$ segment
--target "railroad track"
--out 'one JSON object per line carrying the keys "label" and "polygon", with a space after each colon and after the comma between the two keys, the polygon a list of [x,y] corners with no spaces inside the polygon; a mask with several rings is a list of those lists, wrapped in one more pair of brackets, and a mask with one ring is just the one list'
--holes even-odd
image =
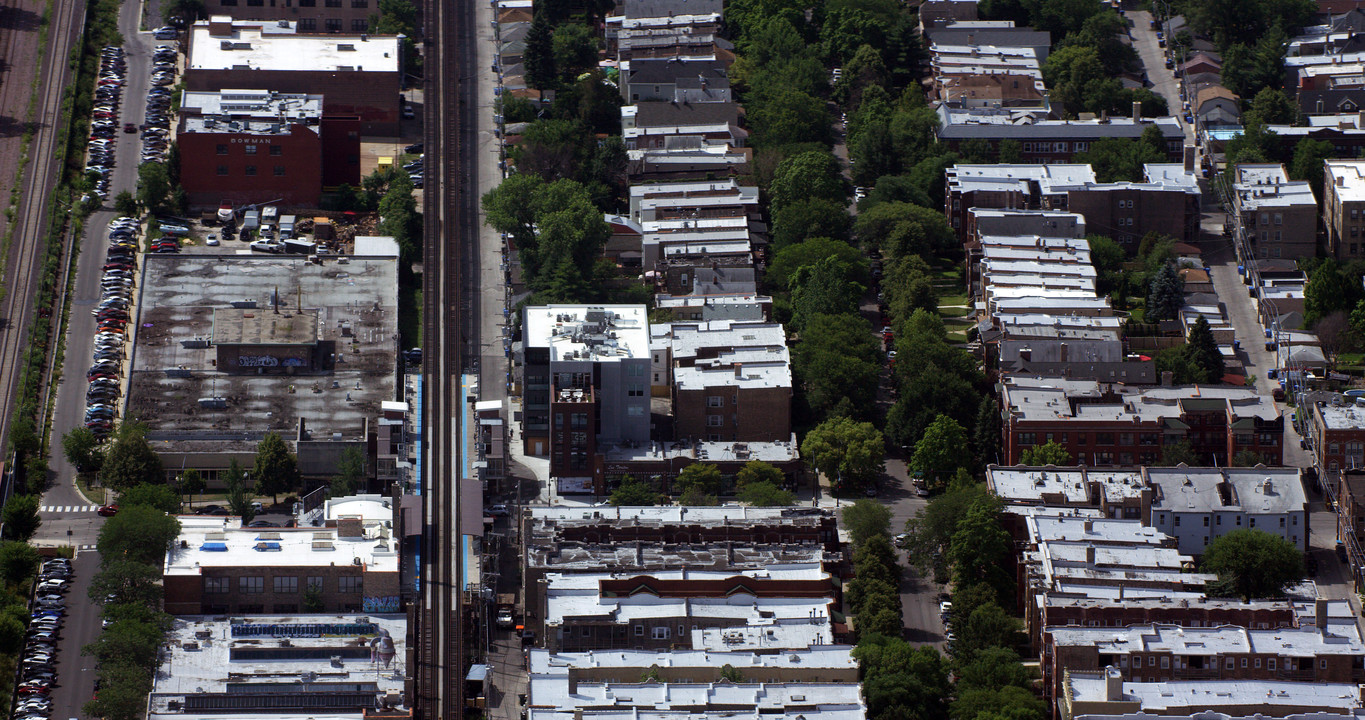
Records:
{"label": "railroad track", "polygon": [[[50,203],[63,201],[48,194],[58,186],[62,169],[57,157],[63,93],[69,79],[68,58],[73,35],[77,38],[84,21],[85,4],[70,0],[54,0],[49,25],[48,43],[39,72],[38,88],[39,98],[33,121],[36,128],[27,152],[31,160],[21,181],[21,198],[6,268],[5,295],[0,304],[0,315],[7,323],[0,335],[0,397],[5,399],[6,407],[0,414],[0,438],[7,438],[23,367],[23,357],[27,348],[33,303],[41,279],[43,243]],[[51,338],[57,337],[55,324]]]}
{"label": "railroad track", "polygon": [[423,294],[424,455],[422,473],[425,530],[423,537],[421,572],[423,586],[416,634],[415,711],[424,720],[454,720],[464,715],[465,623],[460,583],[462,566],[458,487],[459,478],[460,382],[465,366],[465,326],[471,313],[465,283],[478,273],[466,273],[476,234],[473,125],[473,3],[426,0],[424,15],[428,40],[425,67],[424,119],[427,166],[442,170],[424,189],[425,220]]}

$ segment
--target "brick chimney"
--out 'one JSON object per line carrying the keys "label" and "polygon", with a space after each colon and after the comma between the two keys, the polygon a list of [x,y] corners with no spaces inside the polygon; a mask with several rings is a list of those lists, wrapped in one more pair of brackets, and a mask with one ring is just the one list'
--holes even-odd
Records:
{"label": "brick chimney", "polygon": [[1329,601],[1325,598],[1320,597],[1315,600],[1315,623],[1317,628],[1321,631],[1326,631],[1328,623],[1328,607]]}
{"label": "brick chimney", "polygon": [[361,518],[355,517],[345,517],[337,519],[337,535],[339,538],[346,537],[363,537],[363,526]]}

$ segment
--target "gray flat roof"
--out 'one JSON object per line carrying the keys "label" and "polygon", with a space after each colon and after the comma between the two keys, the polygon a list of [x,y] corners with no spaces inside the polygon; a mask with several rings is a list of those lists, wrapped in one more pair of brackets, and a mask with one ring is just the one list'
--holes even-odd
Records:
{"label": "gray flat roof", "polygon": [[[303,416],[314,433],[344,432],[349,439],[380,413],[380,402],[395,399],[396,387],[397,327],[397,260],[392,258],[349,258],[345,265],[333,260],[315,266],[303,256],[153,254],[145,257],[132,351],[126,417],[148,423],[152,439],[181,440],[240,440],[269,431],[291,430]],[[312,374],[278,375],[227,374],[215,368],[216,350],[210,342],[216,312],[254,301],[257,314],[275,317],[297,316],[300,305],[323,346],[334,350],[324,362],[330,369]],[[199,398],[225,398],[226,408],[201,407]],[[278,292],[279,316],[272,307],[272,298]]]}

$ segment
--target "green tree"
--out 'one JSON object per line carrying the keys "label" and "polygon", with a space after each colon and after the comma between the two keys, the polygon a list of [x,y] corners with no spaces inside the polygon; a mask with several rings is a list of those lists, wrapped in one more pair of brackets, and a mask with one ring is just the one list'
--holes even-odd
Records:
{"label": "green tree", "polygon": [[854,226],[854,235],[866,246],[880,248],[884,255],[896,258],[912,255],[932,256],[938,253],[955,250],[956,237],[941,210],[935,210],[906,203],[883,203],[859,214]]}
{"label": "green tree", "polygon": [[406,263],[415,262],[420,254],[421,242],[421,214],[418,212],[414,195],[414,185],[410,177],[402,173],[396,173],[390,181],[382,198],[378,203],[378,211],[381,219],[377,232],[394,237],[400,249],[400,259]]}
{"label": "green tree", "polygon": [[801,453],[811,465],[822,473],[833,483],[842,482],[846,487],[861,488],[873,482],[884,469],[885,448],[882,434],[872,423],[856,421],[846,417],[838,417],[827,420],[808,432],[801,444]]}
{"label": "green tree", "polygon": [[1097,294],[1107,295],[1122,285],[1123,264],[1127,258],[1124,249],[1109,237],[1097,235],[1089,235],[1087,239],[1091,257],[1091,262],[1097,272]]}
{"label": "green tree", "polygon": [[1144,164],[1165,162],[1165,154],[1157,147],[1141,139],[1121,138],[1102,138],[1091,143],[1088,150],[1075,154],[1074,162],[1092,165],[1098,180],[1103,183],[1127,181],[1137,182],[1143,180]]}
{"label": "green tree", "polygon": [[888,536],[890,527],[891,511],[887,506],[874,500],[860,499],[842,509],[841,517],[855,549],[860,547],[874,536]]}
{"label": "green tree", "polygon": [[366,460],[364,451],[356,447],[350,447],[343,451],[337,467],[338,472],[331,482],[328,494],[332,497],[346,497],[355,494],[358,488],[362,486],[366,479]]}
{"label": "green tree", "polygon": [[1198,367],[1205,383],[1220,383],[1225,373],[1224,360],[1206,319],[1201,314],[1196,319],[1189,333],[1185,350],[1192,364]]}
{"label": "green tree", "polygon": [[778,166],[769,189],[772,210],[776,214],[788,205],[802,200],[821,199],[841,204],[847,202],[848,188],[842,176],[839,160],[830,152],[805,152],[783,160]]}
{"label": "green tree", "polygon": [[1037,679],[1037,674],[1021,663],[1019,655],[1015,650],[1005,647],[988,647],[980,650],[967,662],[958,662],[957,667],[957,688],[959,692],[977,689],[990,689],[1008,687],[1031,689]]}
{"label": "green tree", "polygon": [[1270,87],[1263,87],[1256,94],[1243,114],[1244,121],[1268,125],[1297,125],[1301,120],[1301,113],[1297,105],[1284,91]]}
{"label": "green tree", "polygon": [[954,656],[964,662],[971,662],[981,650],[996,647],[1013,647],[1019,645],[1022,639],[1021,625],[1018,620],[1008,615],[998,604],[990,602],[973,609],[964,621],[953,623],[953,628],[958,637],[953,649]]}
{"label": "green tree", "polygon": [[1317,266],[1310,275],[1304,289],[1305,301],[1305,321],[1310,325],[1334,311],[1351,311],[1362,299],[1361,281],[1358,276],[1344,272],[1334,259],[1328,258]]}
{"label": "green tree", "polygon": [[699,507],[716,506],[720,505],[720,501],[717,495],[708,493],[699,487],[691,487],[680,495],[677,502],[678,505],[688,507]]}
{"label": "green tree", "polygon": [[1325,172],[1324,161],[1339,156],[1330,142],[1308,138],[1304,138],[1297,142],[1289,171],[1291,179],[1308,181],[1316,198],[1324,198],[1323,185]]}
{"label": "green tree", "polygon": [[790,279],[792,311],[791,327],[800,333],[811,318],[833,315],[857,315],[859,307],[859,302],[866,290],[864,286],[848,280],[848,267],[837,258],[827,257],[797,269]]}
{"label": "green tree", "polygon": [[1013,597],[1014,578],[1007,571],[1013,551],[1013,544],[1007,531],[1002,527],[999,519],[1001,503],[998,498],[988,496],[976,500],[969,506],[954,530],[949,548],[949,557],[953,570],[953,585],[959,588],[981,583],[993,589],[999,602],[1004,603]]}
{"label": "green tree", "polygon": [[97,604],[130,604],[153,608],[159,605],[162,594],[161,584],[162,570],[160,566],[131,560],[110,559],[92,579],[88,592],[90,599]]}
{"label": "green tree", "polygon": [[120,510],[136,505],[151,507],[167,514],[177,514],[180,510],[180,496],[168,486],[144,483],[121,491],[118,497],[118,503]]}
{"label": "green tree", "polygon": [[1163,265],[1153,278],[1150,285],[1144,317],[1149,322],[1176,318],[1184,304],[1183,284],[1177,275],[1174,264],[1168,263]]}
{"label": "green tree", "polygon": [[1172,467],[1183,463],[1188,466],[1199,466],[1204,464],[1194,450],[1189,440],[1182,440],[1164,445],[1161,454],[1160,466]]}
{"label": "green tree", "polygon": [[130,663],[149,673],[155,669],[158,663],[158,652],[163,635],[159,628],[149,624],[135,621],[118,621],[105,627],[95,642],[82,649],[82,653],[95,656],[101,664],[112,663]]}
{"label": "green tree", "polygon": [[1227,597],[1240,597],[1247,601],[1259,598],[1280,597],[1286,587],[1302,580],[1305,574],[1303,555],[1294,544],[1282,537],[1257,529],[1238,529],[1216,538],[1207,547],[1201,560],[1201,571],[1219,575],[1219,582],[1208,594]]}
{"label": "green tree", "polygon": [[250,523],[255,515],[252,496],[255,491],[256,485],[255,481],[250,481],[235,459],[232,459],[224,478],[226,494],[226,498],[230,512],[234,515],[240,516],[243,525]]}
{"label": "green tree", "polygon": [[626,506],[650,506],[660,504],[660,494],[651,486],[633,477],[624,478],[610,496],[609,501],[613,506],[621,507]]}
{"label": "green tree", "polygon": [[19,586],[31,579],[37,574],[37,569],[40,558],[36,549],[27,543],[20,541],[5,541],[0,543],[0,571],[6,584],[12,587]]}
{"label": "green tree", "polygon": [[165,481],[161,460],[145,439],[145,427],[136,423],[126,423],[120,426],[113,442],[106,452],[104,461],[101,466],[100,477],[107,487],[118,489],[128,488],[143,483],[157,483]]}
{"label": "green tree", "polygon": [[673,489],[681,494],[685,494],[692,490],[696,490],[706,494],[714,495],[720,491],[722,480],[722,475],[716,465],[708,463],[695,463],[684,468],[679,472],[673,484]]}
{"label": "green tree", "polygon": [[162,19],[168,23],[177,22],[182,27],[188,27],[198,20],[207,19],[206,8],[204,0],[172,0],[166,4],[162,6]]}
{"label": "green tree", "polygon": [[91,430],[83,426],[78,426],[67,432],[62,438],[62,446],[65,457],[79,471],[94,470],[99,468],[103,457],[99,447],[99,441]]}
{"label": "green tree", "polygon": [[868,632],[864,627],[853,653],[863,671],[863,691],[868,705],[868,717],[883,720],[895,718],[915,718],[929,720],[947,717],[947,700],[952,694],[947,664],[935,648],[929,645],[912,646],[900,637],[899,630],[886,634]]}
{"label": "green tree", "polygon": [[735,478],[736,487],[741,489],[751,484],[765,482],[778,487],[786,483],[786,476],[781,470],[769,463],[759,460],[750,460],[736,473]]}
{"label": "green tree", "polygon": [[252,475],[256,483],[255,492],[272,495],[272,501],[277,503],[279,493],[292,491],[300,486],[301,480],[296,459],[278,433],[268,432],[258,444],[254,467]]}
{"label": "green tree", "polygon": [[115,211],[121,216],[131,217],[135,217],[139,214],[139,210],[136,197],[129,190],[122,190],[116,196],[114,202]]}
{"label": "green tree", "polygon": [[536,12],[524,40],[523,60],[525,71],[525,79],[528,85],[538,90],[555,89],[559,74],[555,64],[554,41],[554,27],[545,12]]}
{"label": "green tree", "polygon": [[23,618],[8,613],[0,614],[0,652],[16,654],[23,648],[26,628]]}
{"label": "green tree", "polygon": [[172,542],[178,538],[181,526],[177,519],[151,507],[139,505],[121,509],[118,514],[106,520],[100,530],[97,545],[103,563],[108,564],[117,560],[125,559],[158,568],[162,567],[166,550]]}
{"label": "green tree", "polygon": [[959,423],[951,417],[939,415],[928,427],[916,445],[909,463],[910,468],[924,477],[928,488],[940,488],[946,485],[949,479],[957,470],[971,463],[971,455],[965,431]]}
{"label": "green tree", "polygon": [[1263,464],[1265,460],[1260,454],[1249,450],[1240,450],[1234,456],[1233,465],[1237,467],[1253,467],[1259,464]]}
{"label": "green tree", "polygon": [[198,470],[192,469],[188,469],[181,474],[177,489],[182,493],[187,496],[190,508],[192,507],[193,497],[196,493],[202,493],[205,488],[206,484]]}
{"label": "green tree", "polygon": [[875,407],[876,391],[880,370],[880,344],[867,320],[859,314],[841,315],[816,315],[806,320],[800,341],[792,347],[792,368],[802,396],[816,417],[830,417],[839,408],[853,408],[863,410]]}
{"label": "green tree", "polygon": [[740,486],[737,492],[737,498],[746,504],[757,507],[774,507],[795,505],[796,500],[795,495],[791,492],[782,488],[778,485],[766,480],[764,481],[753,481]]}
{"label": "green tree", "polygon": [[87,716],[104,718],[106,720],[137,720],[142,717],[146,709],[148,695],[152,689],[151,673],[133,665],[115,662],[100,665],[99,672],[102,685],[99,696],[85,703],[82,709]]}
{"label": "green tree", "polygon": [[137,200],[149,213],[159,214],[167,211],[171,192],[171,184],[165,164],[158,162],[143,162],[138,168],[137,191]]}
{"label": "green tree", "polygon": [[997,688],[978,687],[959,692],[950,705],[950,717],[954,720],[995,720],[1001,718],[1012,720],[1043,720],[1047,717],[1046,706],[1032,689],[1011,685]]}
{"label": "green tree", "polygon": [[1046,444],[1026,448],[1021,455],[1021,464],[1029,466],[1043,466],[1050,465],[1063,466],[1070,463],[1071,457],[1067,449],[1054,441],[1049,440]]}
{"label": "green tree", "polygon": [[551,45],[554,65],[559,73],[562,82],[572,82],[580,74],[596,66],[598,61],[598,41],[592,27],[574,23],[566,23],[554,29]]}
{"label": "green tree", "polygon": [[948,486],[947,490],[933,499],[905,524],[906,539],[900,544],[906,549],[910,564],[925,574],[948,559],[953,536],[961,519],[965,516],[967,509],[975,505],[987,496],[985,484],[975,481],[968,473],[960,472]]}
{"label": "green tree", "polygon": [[742,683],[746,681],[742,672],[730,664],[726,663],[720,668],[719,675],[721,679],[734,683]]}
{"label": "green tree", "polygon": [[783,206],[780,210],[773,213],[771,242],[773,250],[780,251],[811,238],[833,238],[846,241],[852,226],[852,220],[842,203],[820,198],[798,199]]}
{"label": "green tree", "polygon": [[35,534],[42,523],[39,513],[40,499],[38,495],[15,495],[10,497],[0,512],[0,520],[3,520],[5,535],[8,539],[27,541]]}

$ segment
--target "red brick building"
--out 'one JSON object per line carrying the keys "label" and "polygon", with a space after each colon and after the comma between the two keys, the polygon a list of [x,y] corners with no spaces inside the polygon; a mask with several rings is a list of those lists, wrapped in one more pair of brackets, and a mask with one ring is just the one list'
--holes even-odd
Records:
{"label": "red brick building", "polygon": [[323,98],[317,95],[289,95],[259,90],[227,90],[220,92],[186,92],[177,138],[179,148],[181,181],[192,205],[216,205],[224,199],[238,205],[278,200],[291,206],[316,207],[324,187],[359,183],[360,122],[355,118],[322,116]]}
{"label": "red brick building", "polygon": [[197,23],[191,28],[184,81],[188,91],[217,92],[225,88],[257,88],[279,93],[323,95],[330,115],[358,118],[365,134],[392,136],[399,135],[403,70],[401,43],[398,37],[361,34],[296,34],[292,30],[255,23],[234,22],[219,16],[211,21]]}
{"label": "red brick building", "polygon": [[1248,388],[1190,386],[1149,388],[1140,392],[1120,394],[1095,382],[1050,378],[1007,377],[1004,383],[1001,403],[1004,410],[1003,447],[1006,465],[1021,464],[1024,450],[1053,441],[1067,449],[1075,463],[1090,466],[1156,464],[1164,446],[1187,440],[1201,461],[1226,466],[1237,453],[1245,450],[1257,453],[1269,467],[1283,464],[1284,419],[1274,402]]}

